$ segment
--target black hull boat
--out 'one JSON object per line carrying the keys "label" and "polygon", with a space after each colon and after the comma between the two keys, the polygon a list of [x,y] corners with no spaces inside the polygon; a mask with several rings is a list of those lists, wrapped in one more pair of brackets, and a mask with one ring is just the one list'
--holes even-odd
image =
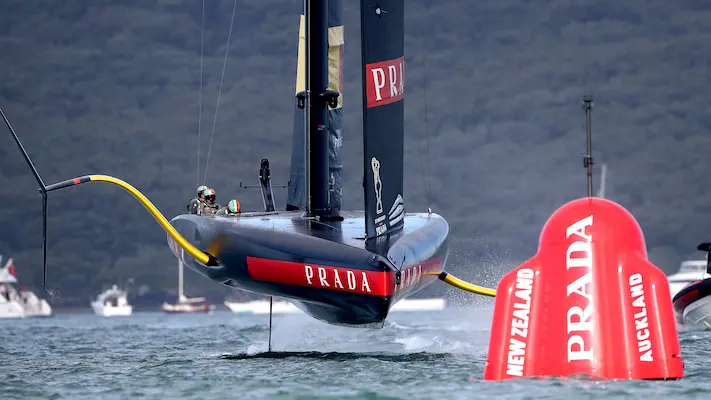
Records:
{"label": "black hull boat", "polygon": [[[672,299],[675,316],[678,323],[693,329],[700,329],[711,330],[711,278],[707,278],[690,283],[678,292]],[[707,273],[711,272],[711,243],[701,243],[696,249],[707,252]]]}
{"label": "black hull boat", "polygon": [[274,204],[268,159],[262,158],[259,177],[264,212],[220,216],[189,214],[180,215],[168,221],[140,191],[122,180],[107,175],[87,175],[49,185],[45,185],[4,114],[4,120],[36,179],[43,199],[44,272],[46,277],[46,251],[47,193],[88,182],[106,182],[122,187],[142,203],[168,235],[169,247],[181,263],[215,282],[259,295],[286,298],[308,315],[330,324],[358,327],[382,327],[392,305],[439,279],[463,290],[494,297],[496,291],[462,281],[444,272],[447,260],[449,226],[445,219],[428,208],[426,213],[406,213],[404,195],[404,59],[404,0],[360,0],[363,166],[364,211],[342,211],[343,189],[341,183],[343,132],[343,92],[342,81],[344,34],[342,0],[304,0],[300,22],[290,176],[285,211],[277,211]]}
{"label": "black hull boat", "polygon": [[310,0],[305,2],[301,17],[296,80],[296,98],[290,176],[285,212],[276,212],[273,201],[268,160],[263,159],[259,176],[265,212],[230,216],[181,215],[172,219],[171,224],[189,243],[218,260],[211,265],[181,252],[179,243],[169,236],[170,248],[188,267],[219,283],[257,294],[286,298],[310,316],[331,324],[364,327],[381,327],[392,305],[434,281],[445,268],[449,227],[443,217],[433,213],[406,215],[403,196],[404,112],[404,0],[361,1],[361,43],[362,67],[364,212],[342,211],[341,162],[342,127],[343,5],[341,0]]}
{"label": "black hull boat", "polygon": [[[189,256],[183,256],[183,261],[188,267],[213,280],[252,293],[287,298],[303,311],[320,320],[331,324],[370,327],[381,327],[391,306],[399,300],[412,294],[436,280],[446,265],[448,225],[438,214],[414,214],[405,216],[405,227],[399,235],[382,237],[382,241],[365,242],[363,213],[343,214],[343,221],[320,222],[302,218],[302,212],[248,213],[237,217],[184,215],[174,218],[171,222],[181,234],[195,246],[215,256],[223,265],[214,267],[203,264]],[[177,258],[184,254],[173,239],[168,237],[170,246]]]}
{"label": "black hull boat", "polygon": [[699,281],[693,282],[686,286],[673,297],[673,305],[677,322],[681,324],[692,328],[711,329],[711,278],[707,278]]}

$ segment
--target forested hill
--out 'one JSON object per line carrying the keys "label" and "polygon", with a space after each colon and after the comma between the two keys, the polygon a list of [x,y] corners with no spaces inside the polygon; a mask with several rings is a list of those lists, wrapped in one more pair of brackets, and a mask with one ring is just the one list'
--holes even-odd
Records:
{"label": "forested hill", "polygon": [[[628,208],[642,225],[652,261],[670,273],[686,257],[702,257],[694,250],[699,241],[711,239],[711,114],[708,110],[711,82],[711,6],[707,1],[630,0],[470,1],[416,1],[406,1],[406,203],[408,211],[425,210],[428,205],[448,219],[455,239],[449,269],[465,278],[492,285],[503,272],[535,253],[540,229],[550,214],[563,203],[587,193],[582,158],[585,147],[585,117],[579,100],[586,93],[594,94],[593,145],[598,183],[600,163],[608,164],[607,196]],[[217,117],[215,111],[233,4],[230,0],[205,0],[205,15],[200,171],[197,166],[202,0],[44,1],[5,0],[0,5],[0,104],[15,126],[46,183],[91,173],[119,176],[141,189],[168,217],[182,212],[203,174],[212,137],[207,183],[217,190],[218,202],[237,197],[247,211],[261,208],[260,193],[239,188],[239,183],[255,184],[261,156],[271,159],[274,184],[287,183],[293,118],[299,0],[238,0]],[[114,186],[90,184],[50,194],[49,231],[50,286],[61,291],[56,301],[85,306],[103,285],[133,277],[142,295],[159,297],[176,289],[176,263],[167,246],[164,233],[138,203]],[[34,179],[7,132],[0,134],[0,254],[15,258],[19,278],[35,288],[41,283],[41,202]],[[344,172],[344,207],[362,209],[362,163],[359,7],[355,1],[346,1]],[[188,294],[204,294],[218,300],[230,291],[190,271],[186,274]],[[278,204],[284,209],[285,190],[275,189]],[[450,290],[435,284],[428,294]]]}

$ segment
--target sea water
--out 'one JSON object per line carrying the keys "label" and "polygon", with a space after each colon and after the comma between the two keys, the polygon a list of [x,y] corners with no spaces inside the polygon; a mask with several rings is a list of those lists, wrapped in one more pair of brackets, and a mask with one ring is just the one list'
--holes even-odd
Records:
{"label": "sea water", "polygon": [[487,351],[491,310],[491,305],[448,309],[443,312],[414,312],[392,313],[381,330],[357,329],[326,325],[302,314],[274,315],[272,337],[273,353],[267,353],[269,315],[236,314],[226,311],[204,314],[137,313],[129,317],[101,318],[88,313],[60,314],[46,319],[0,320],[0,399],[313,399],[330,398],[357,399],[467,399],[488,398],[511,399],[556,398],[566,399],[651,398],[711,399],[711,393],[711,332],[679,332],[687,377],[679,381],[595,381],[567,379],[521,379],[503,382],[488,382],[481,379]]}

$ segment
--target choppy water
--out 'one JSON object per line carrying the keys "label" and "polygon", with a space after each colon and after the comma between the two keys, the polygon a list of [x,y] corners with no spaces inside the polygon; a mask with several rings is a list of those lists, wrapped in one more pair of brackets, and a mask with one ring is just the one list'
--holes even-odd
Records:
{"label": "choppy water", "polygon": [[274,317],[273,351],[294,353],[267,356],[268,316],[243,315],[221,312],[210,315],[165,315],[161,313],[139,313],[127,318],[101,318],[88,314],[61,314],[48,319],[0,321],[0,399],[262,399],[303,399],[326,398],[366,399],[461,399],[498,397],[508,399],[552,398],[711,398],[711,372],[707,371],[711,348],[711,332],[680,332],[687,378],[673,382],[611,382],[562,379],[546,379],[487,382],[481,380],[487,349],[491,309],[487,308],[451,309],[444,313],[394,313],[382,330],[363,330],[325,325],[303,315],[279,315]]}

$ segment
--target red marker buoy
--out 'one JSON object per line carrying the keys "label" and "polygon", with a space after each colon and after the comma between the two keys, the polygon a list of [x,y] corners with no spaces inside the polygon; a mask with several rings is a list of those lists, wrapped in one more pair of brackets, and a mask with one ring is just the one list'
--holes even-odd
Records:
{"label": "red marker buoy", "polygon": [[521,377],[586,375],[597,378],[620,379],[677,379],[683,377],[683,365],[668,282],[664,273],[648,261],[643,234],[634,217],[620,205],[606,199],[589,197],[571,201],[557,210],[546,223],[540,237],[538,254],[504,276],[498,285],[487,361],[483,379],[498,380]]}

